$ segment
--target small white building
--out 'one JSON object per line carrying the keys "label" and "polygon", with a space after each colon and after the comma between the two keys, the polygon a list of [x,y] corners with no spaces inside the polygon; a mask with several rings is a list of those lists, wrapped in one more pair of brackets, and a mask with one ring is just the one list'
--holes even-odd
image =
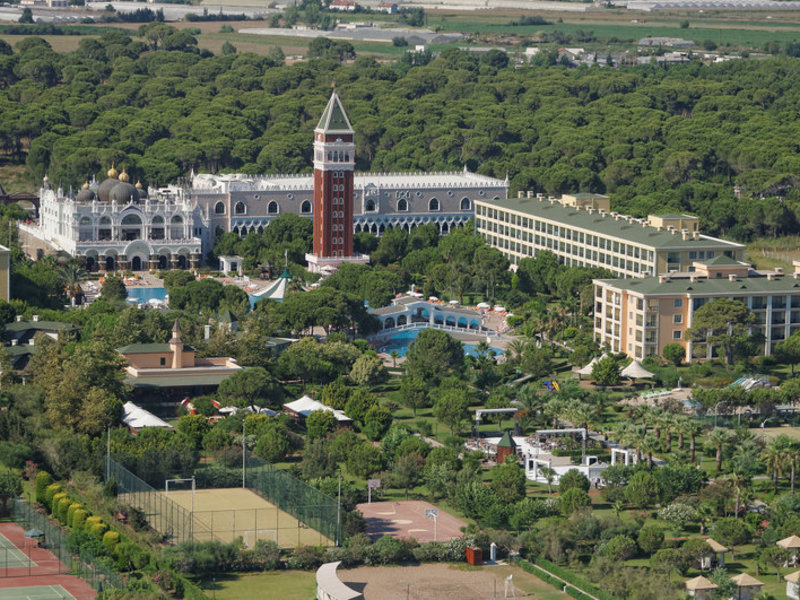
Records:
{"label": "small white building", "polygon": [[800,600],[800,571],[796,571],[784,577],[786,584],[786,595],[791,600]]}
{"label": "small white building", "polygon": [[355,12],[358,6],[356,2],[352,0],[332,0],[329,4],[329,9],[333,10],[351,12]]}
{"label": "small white building", "polygon": [[379,2],[376,8],[377,11],[385,12],[389,14],[396,14],[398,11],[398,4],[394,2]]}

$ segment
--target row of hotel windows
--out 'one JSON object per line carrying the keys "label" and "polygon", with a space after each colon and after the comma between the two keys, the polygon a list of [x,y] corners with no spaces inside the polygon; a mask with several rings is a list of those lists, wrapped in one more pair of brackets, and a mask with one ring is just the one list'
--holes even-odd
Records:
{"label": "row of hotel windows", "polygon": [[[582,232],[532,219],[533,231],[569,241],[626,256],[647,261],[652,261],[654,252],[631,244],[627,244],[595,235]],[[556,249],[556,242],[548,237],[533,234],[524,224],[522,229],[501,225],[495,222],[488,222],[479,218],[477,226],[491,232],[520,239],[524,242],[532,242],[536,245]],[[680,262],[680,253],[669,253],[668,262]],[[563,252],[570,253],[570,244],[560,241],[558,247]]]}
{"label": "row of hotel windows", "polygon": [[[531,245],[515,242],[489,235],[485,237],[490,245],[499,249],[534,256],[536,245],[543,249],[549,249],[562,255],[570,255],[576,259],[594,262],[614,269],[623,270],[635,273],[650,271],[649,265],[638,260],[629,260],[594,250],[588,250],[583,247],[562,242],[556,242],[548,238],[544,238],[542,243]],[[516,257],[510,257],[517,263]],[[563,256],[558,261],[563,262]]]}

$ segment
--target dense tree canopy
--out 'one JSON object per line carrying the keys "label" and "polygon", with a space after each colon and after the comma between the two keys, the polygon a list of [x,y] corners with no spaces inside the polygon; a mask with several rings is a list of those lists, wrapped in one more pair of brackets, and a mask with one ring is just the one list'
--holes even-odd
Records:
{"label": "dense tree canopy", "polygon": [[[794,57],[733,61],[716,65],[644,66],[622,70],[536,66],[514,70],[495,52],[480,61],[455,47],[416,67],[406,60],[394,67],[363,57],[345,66],[339,59],[351,50],[323,39],[316,40],[311,62],[284,65],[279,55],[198,52],[193,36],[157,22],[131,37],[119,31],[106,31],[97,39],[83,39],[75,52],[57,53],[41,38],[27,38],[16,44],[13,54],[4,56],[0,73],[0,108],[4,116],[0,144],[37,179],[48,172],[52,180],[77,186],[92,175],[100,177],[110,161],[125,163],[131,176],[151,184],[169,183],[192,168],[213,171],[233,169],[249,173],[301,172],[311,169],[311,132],[323,108],[332,78],[336,80],[357,134],[357,168],[364,170],[450,170],[464,167],[510,180],[512,188],[551,193],[589,191],[610,193],[616,209],[639,215],[654,211],[690,211],[700,215],[704,229],[741,238],[797,232],[798,168],[794,143],[800,134],[794,114],[799,86]],[[733,193],[735,184],[742,192],[741,200]]]}

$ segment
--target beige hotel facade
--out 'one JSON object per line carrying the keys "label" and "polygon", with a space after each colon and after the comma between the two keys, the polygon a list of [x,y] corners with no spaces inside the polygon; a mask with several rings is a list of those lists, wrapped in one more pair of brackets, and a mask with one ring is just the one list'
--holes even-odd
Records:
{"label": "beige hotel facade", "polygon": [[502,252],[515,270],[521,259],[535,256],[537,252],[545,250],[553,252],[561,263],[571,266],[590,266],[608,269],[615,277],[628,278],[691,270],[695,262],[725,256],[735,260],[743,260],[745,247],[740,244],[700,234],[697,217],[679,214],[650,215],[646,220],[610,212],[610,199],[606,196],[591,194],[565,195],[559,199],[521,192],[516,199],[475,200],[476,230],[489,244]]}
{"label": "beige hotel facade", "polygon": [[707,261],[694,263],[693,271],[636,279],[613,279],[595,280],[594,339],[602,346],[613,352],[622,352],[637,360],[656,354],[660,355],[667,344],[677,342],[686,348],[688,358],[693,360],[717,357],[716,350],[704,343],[691,341],[685,332],[692,327],[694,314],[704,304],[720,297],[742,302],[754,313],[755,321],[751,330],[764,336],[763,355],[775,352],[775,346],[800,328],[800,262],[795,262],[795,274],[785,275],[779,270],[768,272],[755,271],[749,264],[731,259],[723,255]]}

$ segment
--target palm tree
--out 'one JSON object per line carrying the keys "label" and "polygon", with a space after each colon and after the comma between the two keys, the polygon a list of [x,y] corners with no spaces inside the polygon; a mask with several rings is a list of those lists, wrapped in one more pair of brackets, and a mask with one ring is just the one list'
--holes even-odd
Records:
{"label": "palm tree", "polygon": [[701,503],[696,509],[696,518],[699,523],[700,527],[700,535],[705,535],[706,531],[706,527],[709,521],[713,518],[714,514],[714,510],[710,505],[706,503]]}
{"label": "palm tree", "polygon": [[785,463],[785,449],[782,444],[781,435],[771,441],[764,449],[762,453],[762,457],[768,474],[771,474],[773,482],[773,494],[777,496],[777,489],[778,477],[783,474]]}
{"label": "palm tree", "polygon": [[786,437],[787,439],[782,442],[783,449],[784,467],[789,470],[791,495],[795,493],[795,479],[798,462],[798,451],[800,451],[800,444],[793,440],[789,439],[788,436],[778,436],[781,437]]}
{"label": "palm tree", "polygon": [[690,423],[690,419],[685,415],[674,415],[675,420],[674,427],[675,432],[678,434],[678,450],[684,450],[685,436],[688,432],[688,424]]}
{"label": "palm tree", "polygon": [[555,479],[556,475],[556,471],[550,467],[546,466],[541,466],[543,467],[539,467],[539,472],[545,479],[547,483],[548,489],[548,494],[552,494],[552,484]]}
{"label": "palm tree", "polygon": [[529,342],[521,338],[514,338],[508,345],[507,350],[510,355],[509,358],[512,363],[518,363],[521,359],[523,353]]}
{"label": "palm tree", "polygon": [[658,438],[651,434],[645,434],[639,442],[638,448],[642,453],[646,455],[647,463],[648,467],[652,468],[653,464],[653,453],[657,452],[660,448],[660,444]]}
{"label": "palm tree", "polygon": [[552,420],[553,428],[558,428],[558,418],[564,414],[569,403],[564,399],[558,396],[552,396],[546,403],[544,407],[544,412],[547,417]]}
{"label": "palm tree", "polygon": [[730,436],[727,430],[720,428],[714,428],[709,434],[708,441],[716,447],[716,471],[718,474],[721,470],[722,458],[722,450],[724,445],[730,440]]}
{"label": "palm tree", "polygon": [[734,469],[734,471],[727,477],[736,493],[735,506],[735,511],[734,516],[739,517],[739,509],[742,492],[750,483],[750,474],[745,470]]}
{"label": "palm tree", "polygon": [[624,507],[624,503],[620,500],[613,501],[612,508],[614,511],[616,518],[619,519],[619,516]]}
{"label": "palm tree", "polygon": [[686,426],[686,433],[690,439],[690,461],[695,464],[696,456],[696,437],[701,434],[704,429],[702,423],[688,419]]}
{"label": "palm tree", "polygon": [[396,368],[397,360],[400,355],[397,349],[393,349],[390,353],[390,357],[392,358],[393,364],[393,368]]}
{"label": "palm tree", "polygon": [[77,300],[83,293],[80,284],[88,278],[88,272],[76,261],[72,260],[65,263],[58,268],[57,275],[66,293],[70,300],[70,303],[74,306]]}
{"label": "palm tree", "polygon": [[624,422],[617,425],[615,437],[622,447],[635,448],[637,452],[637,462],[641,462],[642,458],[642,453],[640,447],[640,442],[644,435],[644,429],[643,427]]}
{"label": "palm tree", "polygon": [[519,409],[520,425],[524,430],[534,424],[536,417],[541,412],[543,401],[543,397],[539,394],[537,388],[533,385],[529,384],[521,387],[517,393],[516,399],[512,400],[511,404]]}
{"label": "palm tree", "polygon": [[665,434],[664,448],[664,452],[671,452],[672,434],[678,430],[679,426],[676,415],[672,413],[664,413],[661,418],[661,426]]}

